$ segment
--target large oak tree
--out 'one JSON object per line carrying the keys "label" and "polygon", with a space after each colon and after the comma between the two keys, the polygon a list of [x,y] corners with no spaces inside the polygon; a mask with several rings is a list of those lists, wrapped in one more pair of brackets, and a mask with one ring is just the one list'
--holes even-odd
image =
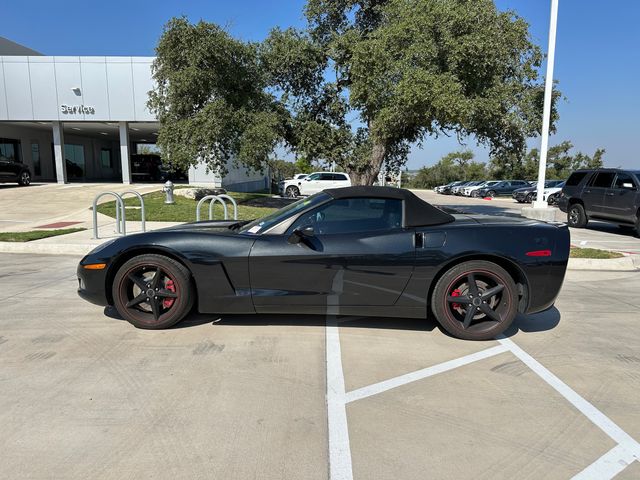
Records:
{"label": "large oak tree", "polygon": [[150,105],[162,122],[158,142],[169,161],[184,166],[204,159],[213,168],[223,167],[231,158],[257,169],[267,161],[277,145],[284,145],[306,159],[335,162],[347,171],[355,184],[373,184],[382,166],[394,170],[405,162],[411,145],[440,135],[473,136],[475,140],[490,147],[493,154],[523,154],[526,139],[540,132],[543,92],[540,76],[541,52],[531,41],[527,23],[513,12],[499,12],[492,0],[308,0],[305,11],[309,27],[304,31],[274,29],[263,43],[239,42],[218,26],[203,22],[191,26],[185,19],[170,20],[159,42],[154,72],[158,86],[151,96]]}

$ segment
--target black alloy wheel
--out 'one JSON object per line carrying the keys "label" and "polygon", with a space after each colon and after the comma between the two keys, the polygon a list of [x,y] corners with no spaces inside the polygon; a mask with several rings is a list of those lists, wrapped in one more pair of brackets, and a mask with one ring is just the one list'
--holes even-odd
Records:
{"label": "black alloy wheel", "polygon": [[437,283],[432,296],[432,309],[441,326],[454,337],[470,340],[485,340],[494,338],[509,327],[517,314],[518,302],[518,293],[516,284],[508,272],[498,265],[491,262],[478,260],[461,263],[452,268],[443,275]]}
{"label": "black alloy wheel", "polygon": [[289,186],[286,190],[286,196],[289,198],[295,198],[299,196],[300,194],[299,190],[297,187],[293,186]]}
{"label": "black alloy wheel", "polygon": [[567,214],[567,222],[570,227],[578,228],[582,228],[586,226],[588,222],[587,216],[583,206],[579,203],[575,203],[569,207]]}
{"label": "black alloy wheel", "polygon": [[487,192],[486,196],[490,198],[494,198],[496,196],[496,192],[492,190],[491,190]]}
{"label": "black alloy wheel", "polygon": [[528,193],[525,198],[525,202],[528,203],[532,203],[533,199],[533,193]]}
{"label": "black alloy wheel", "polygon": [[138,328],[149,329],[161,329],[170,327],[184,318],[189,312],[193,306],[194,298],[190,282],[189,271],[181,264],[167,257],[154,254],[148,254],[135,257],[126,262],[118,271],[114,279],[112,290],[115,307],[121,316]]}
{"label": "black alloy wheel", "polygon": [[28,186],[31,182],[31,177],[29,172],[25,171],[20,174],[20,176],[18,182],[20,186]]}

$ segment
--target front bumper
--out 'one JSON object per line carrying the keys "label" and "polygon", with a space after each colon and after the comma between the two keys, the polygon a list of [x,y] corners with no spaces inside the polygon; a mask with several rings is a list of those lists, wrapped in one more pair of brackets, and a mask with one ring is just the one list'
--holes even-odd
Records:
{"label": "front bumper", "polygon": [[107,269],[101,270],[91,270],[85,269],[81,261],[77,269],[78,284],[79,284],[77,292],[80,297],[89,302],[96,305],[105,306],[110,305],[106,295],[106,275]]}

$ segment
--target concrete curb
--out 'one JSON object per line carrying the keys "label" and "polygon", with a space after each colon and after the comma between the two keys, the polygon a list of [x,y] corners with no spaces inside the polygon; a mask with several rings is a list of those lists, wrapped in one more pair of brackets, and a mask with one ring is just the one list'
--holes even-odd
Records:
{"label": "concrete curb", "polygon": [[68,255],[74,255],[83,256],[96,247],[96,245],[88,244],[64,244],[42,243],[20,242],[0,242],[0,253],[12,253],[35,254]]}
{"label": "concrete curb", "polygon": [[610,270],[629,271],[640,270],[640,255],[632,255],[614,259],[593,259],[571,258],[570,257],[567,269],[571,270]]}

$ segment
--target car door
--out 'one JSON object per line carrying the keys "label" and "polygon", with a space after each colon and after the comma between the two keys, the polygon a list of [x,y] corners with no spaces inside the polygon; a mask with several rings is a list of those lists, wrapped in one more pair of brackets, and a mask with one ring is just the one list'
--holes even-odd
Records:
{"label": "car door", "polygon": [[[257,239],[250,253],[249,264],[252,296],[256,312],[306,312],[309,307],[326,308],[328,300],[339,306],[375,305],[384,306],[393,305],[401,294],[412,275],[415,257],[414,230],[402,228],[402,201],[395,199],[353,198],[349,199],[335,199],[303,214],[282,234],[264,234]],[[305,237],[298,243],[290,243],[291,234],[304,228],[313,228],[313,234]]]}
{"label": "car door", "polygon": [[350,183],[348,178],[346,174],[340,173],[333,173],[332,176],[333,180],[332,184],[332,188],[339,188],[343,187],[350,186]]}
{"label": "car door", "polygon": [[604,198],[604,214],[609,218],[625,222],[635,223],[636,209],[635,201],[638,191],[638,186],[631,174],[623,172],[618,172],[611,188],[606,190]]}
{"label": "car door", "polygon": [[583,190],[581,197],[586,211],[588,215],[593,215],[597,216],[605,214],[606,210],[604,203],[605,194],[612,186],[615,175],[615,171],[598,171],[590,180]]}

